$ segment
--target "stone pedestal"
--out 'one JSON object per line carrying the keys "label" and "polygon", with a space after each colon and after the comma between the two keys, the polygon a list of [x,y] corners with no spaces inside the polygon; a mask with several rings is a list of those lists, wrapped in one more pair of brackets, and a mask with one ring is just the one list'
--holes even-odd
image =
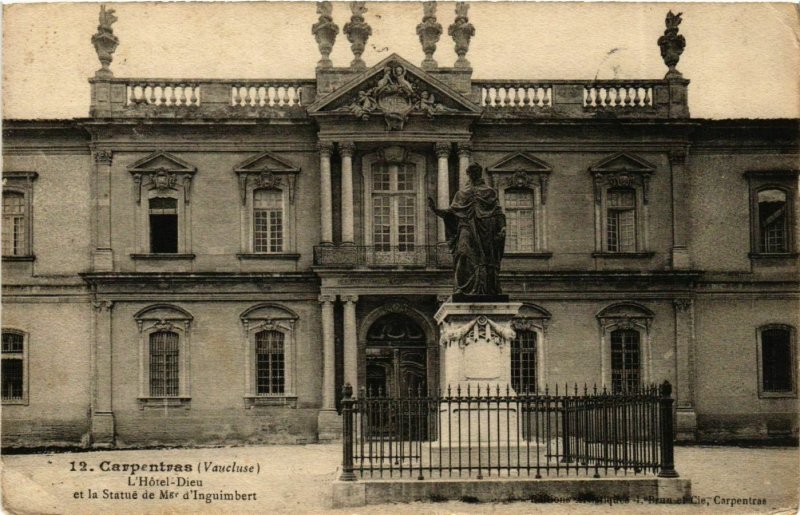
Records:
{"label": "stone pedestal", "polygon": [[[515,393],[511,387],[511,366],[510,347],[515,335],[510,322],[521,307],[521,303],[501,302],[445,302],[434,316],[440,327],[440,354],[441,386],[444,394],[466,398],[506,395],[514,397]],[[477,441],[497,443],[516,443],[518,436],[518,418],[514,404],[492,401],[468,401],[441,407],[439,419],[443,443],[467,445],[477,445]]]}

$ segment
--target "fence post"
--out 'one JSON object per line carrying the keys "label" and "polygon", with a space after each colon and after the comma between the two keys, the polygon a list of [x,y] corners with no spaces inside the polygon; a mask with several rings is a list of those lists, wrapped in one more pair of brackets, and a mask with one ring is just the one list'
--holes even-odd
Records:
{"label": "fence post", "polygon": [[342,408],[343,426],[343,451],[342,472],[339,479],[342,481],[355,481],[356,477],[353,471],[353,426],[354,411],[353,406],[356,401],[352,398],[353,388],[348,382],[343,388]]}
{"label": "fence post", "polygon": [[671,384],[666,380],[660,385],[659,392],[660,396],[659,400],[661,421],[661,468],[658,477],[673,478],[679,476],[674,466],[674,445],[673,410],[672,412],[673,399],[671,398],[672,388]]}

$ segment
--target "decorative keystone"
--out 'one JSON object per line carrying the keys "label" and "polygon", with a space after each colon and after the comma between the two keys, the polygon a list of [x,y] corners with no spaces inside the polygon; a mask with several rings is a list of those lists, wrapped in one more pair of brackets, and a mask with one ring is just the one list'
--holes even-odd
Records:
{"label": "decorative keystone", "polygon": [[455,43],[455,48],[458,58],[455,63],[455,68],[470,68],[470,63],[465,57],[468,51],[471,37],[475,35],[475,29],[473,25],[469,23],[468,14],[469,5],[468,2],[456,2],[455,10],[456,16],[454,23],[448,27],[448,33],[453,39]]}
{"label": "decorative keystone", "polygon": [[423,18],[421,23],[417,25],[416,31],[425,54],[425,58],[422,62],[422,68],[427,70],[432,69],[436,69],[438,65],[433,56],[436,50],[436,45],[443,31],[441,24],[437,23],[436,16],[436,1],[430,1],[428,2],[423,2]]}
{"label": "decorative keystone", "polygon": [[350,64],[351,68],[359,70],[366,69],[366,63],[361,59],[367,40],[372,34],[372,29],[365,21],[363,16],[367,9],[364,1],[351,1],[350,6],[352,15],[350,21],[346,23],[343,30],[351,44],[351,49],[354,55],[354,59]]}
{"label": "decorative keystone", "polygon": [[330,1],[317,2],[317,7],[316,11],[319,16],[319,21],[312,26],[312,33],[315,37],[322,58],[317,62],[317,68],[328,68],[332,67],[332,62],[329,57],[335,43],[335,39],[339,32],[339,26],[333,23],[332,12],[333,7]]}
{"label": "decorative keystone", "polygon": [[102,78],[109,78],[114,76],[110,68],[110,64],[113,59],[113,55],[119,43],[119,39],[113,34],[112,24],[116,22],[117,18],[114,14],[114,9],[106,9],[106,6],[101,4],[100,9],[98,31],[95,35],[93,35],[91,41],[94,46],[101,64],[101,68],[95,73],[95,77]]}
{"label": "decorative keystone", "polygon": [[666,28],[663,35],[659,38],[657,43],[660,46],[662,58],[669,69],[664,79],[677,78],[682,78],[682,74],[676,69],[677,64],[684,50],[686,43],[684,36],[678,34],[682,13],[676,15],[669,11],[666,17],[665,22]]}

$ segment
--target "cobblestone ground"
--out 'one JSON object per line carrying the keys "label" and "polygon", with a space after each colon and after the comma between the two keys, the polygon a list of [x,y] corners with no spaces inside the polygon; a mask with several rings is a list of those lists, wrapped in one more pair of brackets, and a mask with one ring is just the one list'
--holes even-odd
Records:
{"label": "cobblestone ground", "polygon": [[[88,452],[3,456],[3,508],[10,513],[217,513],[246,512],[299,514],[329,512],[333,513],[386,514],[424,513],[428,514],[473,513],[505,514],[552,513],[720,513],[796,513],[798,505],[798,448],[680,447],[676,449],[676,464],[681,475],[692,480],[693,495],[707,504],[669,506],[646,504],[535,504],[527,502],[496,504],[470,504],[461,502],[390,504],[343,510],[330,510],[331,482],[340,459],[340,447],[336,445],[308,445],[304,446],[271,446],[204,449]],[[157,473],[99,472],[109,464],[192,464],[192,474]],[[202,486],[141,487],[135,484],[142,477],[164,478],[173,475],[204,481]],[[232,492],[255,495],[255,499],[226,501],[197,499],[181,500],[184,495],[194,496],[193,490],[203,493]],[[206,462],[221,465],[257,466],[259,472],[196,472]],[[152,500],[102,499],[104,489],[122,496],[150,491],[157,497]],[[722,499],[749,499],[766,499],[766,505],[721,505]],[[158,500],[162,492],[175,492],[176,498]],[[98,499],[87,499],[90,490],[99,494]],[[81,471],[81,462],[86,462],[86,471]]]}

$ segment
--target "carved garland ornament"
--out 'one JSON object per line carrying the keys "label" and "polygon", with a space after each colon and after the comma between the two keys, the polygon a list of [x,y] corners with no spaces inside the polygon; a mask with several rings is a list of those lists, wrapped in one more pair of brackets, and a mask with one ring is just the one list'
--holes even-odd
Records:
{"label": "carved garland ornament", "polygon": [[337,109],[336,111],[349,112],[358,118],[367,121],[372,115],[383,114],[388,130],[402,130],[406,121],[411,113],[423,114],[431,118],[436,114],[455,111],[436,101],[434,94],[429,91],[420,91],[417,85],[411,82],[406,75],[406,70],[403,65],[385,66],[382,76],[374,87],[359,91],[355,100],[349,105]]}
{"label": "carved garland ornament", "polygon": [[441,343],[446,346],[456,343],[462,348],[482,340],[490,342],[502,347],[504,345],[512,341],[515,337],[515,331],[511,327],[499,324],[484,316],[480,316],[462,325],[451,324],[441,332]]}
{"label": "carved garland ornament", "polygon": [[649,173],[620,171],[622,172],[594,172],[595,198],[595,202],[600,203],[602,199],[602,192],[605,187],[632,188],[641,187],[644,205],[648,203],[649,189]]}
{"label": "carved garland ornament", "polygon": [[179,177],[182,176],[182,184],[184,191],[184,201],[188,204],[190,197],[190,191],[192,178],[192,174],[168,170],[163,167],[155,171],[151,172],[134,173],[133,178],[137,204],[141,202],[141,191],[143,186],[155,190],[160,194],[165,194],[176,189]]}

